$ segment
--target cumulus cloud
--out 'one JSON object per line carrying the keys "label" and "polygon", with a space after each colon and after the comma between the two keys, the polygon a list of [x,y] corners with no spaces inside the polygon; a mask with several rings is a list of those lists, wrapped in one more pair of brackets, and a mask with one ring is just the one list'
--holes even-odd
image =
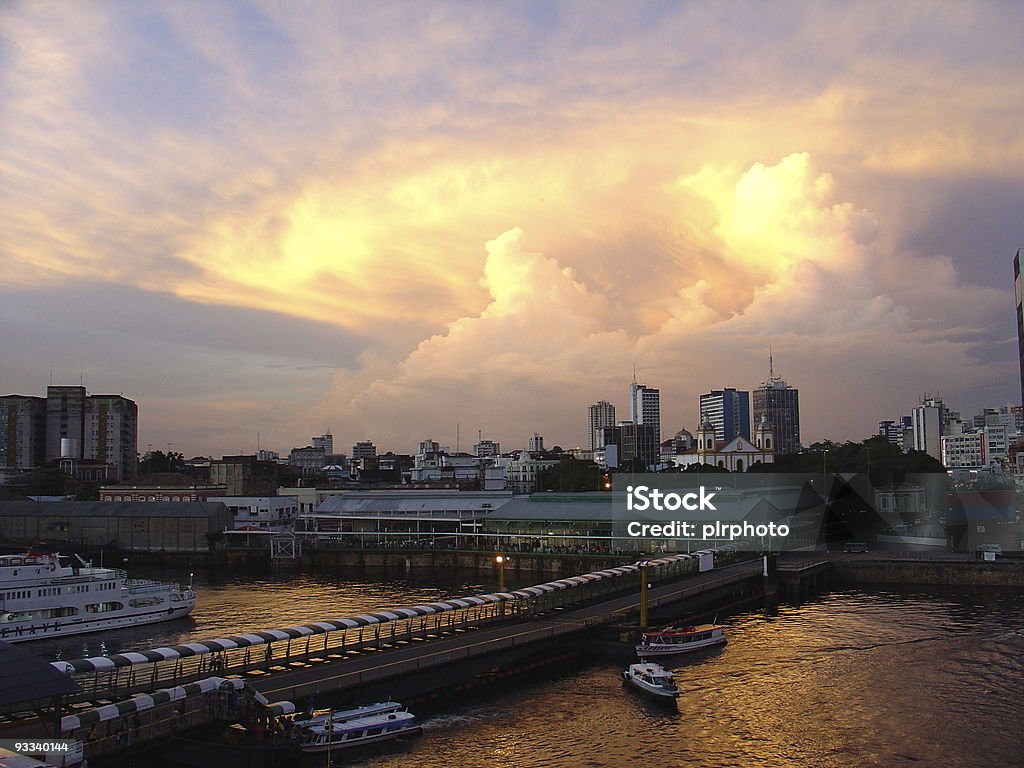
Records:
{"label": "cumulus cloud", "polygon": [[[329,408],[340,407],[344,420],[396,435],[411,424],[421,424],[426,432],[452,440],[452,413],[471,429],[485,424],[491,435],[520,445],[533,430],[547,424],[565,442],[583,442],[584,405],[601,397],[622,403],[631,365],[636,361],[650,386],[661,386],[665,426],[693,422],[697,393],[719,386],[753,387],[766,376],[768,346],[774,345],[780,371],[804,390],[804,425],[811,434],[827,425],[865,435],[882,415],[867,404],[881,400],[892,410],[910,408],[910,398],[970,366],[978,345],[978,329],[939,323],[918,301],[965,290],[958,276],[939,258],[902,277],[919,288],[906,294],[904,281],[882,284],[876,267],[883,257],[873,249],[876,221],[870,213],[839,199],[833,178],[816,170],[808,154],[797,154],[772,165],[757,164],[726,183],[728,174],[710,168],[680,183],[688,195],[702,197],[715,222],[707,237],[718,241],[722,267],[714,274],[696,274],[679,265],[676,272],[659,275],[666,284],[681,286],[661,307],[664,320],[651,332],[632,332],[612,308],[624,301],[620,291],[612,297],[588,285],[555,258],[527,248],[528,233],[516,227],[487,242],[482,281],[491,300],[479,314],[462,317],[422,343],[402,363],[356,394],[339,377]],[[726,312],[708,305],[717,280],[735,280],[737,271],[752,283],[749,295]],[[911,394],[893,400],[888,377],[896,372]],[[837,413],[829,393],[841,390],[850,407]],[[619,266],[623,274],[645,266],[627,261]],[[626,301],[643,304],[647,297],[633,292]],[[984,322],[985,312],[974,309],[973,322]],[[984,295],[984,289],[968,288],[975,295]]]}
{"label": "cumulus cloud", "polygon": [[[876,418],[924,388],[983,392],[988,406],[1014,392],[1012,318],[999,313],[1024,185],[1024,145],[1017,134],[1024,85],[1004,75],[1024,62],[1017,35],[1023,10],[1006,4],[948,6],[908,3],[882,13],[858,6],[748,8],[740,20],[731,6],[561,4],[557,7],[311,4],[299,12],[273,3],[193,5],[155,2],[137,6],[16,3],[0,14],[5,67],[0,68],[0,284],[13,291],[90,289],[101,281],[133,290],[120,311],[145,318],[148,296],[167,293],[234,331],[212,333],[227,357],[260,347],[266,325],[244,321],[251,309],[296,319],[280,325],[297,338],[337,339],[344,354],[301,354],[299,364],[344,358],[327,400],[316,406],[308,392],[283,398],[299,444],[314,423],[402,449],[422,431],[442,432],[463,419],[519,443],[539,427],[581,442],[583,406],[600,397],[621,402],[632,364],[663,391],[667,421],[692,423],[695,394],[713,385],[753,386],[763,375],[769,342],[784,373],[803,387],[811,436],[861,436]],[[0,346],[6,360],[24,360],[10,386],[29,391],[40,378],[36,358]],[[830,413],[816,391],[852,391],[860,420]],[[224,375],[198,350],[182,360],[211,392]],[[112,363],[110,374],[143,382],[137,358]],[[191,350],[184,324],[166,323],[163,337]],[[83,355],[105,356],[85,330],[74,331]],[[273,364],[291,365],[277,337]],[[904,387],[880,384],[897,371]]]}

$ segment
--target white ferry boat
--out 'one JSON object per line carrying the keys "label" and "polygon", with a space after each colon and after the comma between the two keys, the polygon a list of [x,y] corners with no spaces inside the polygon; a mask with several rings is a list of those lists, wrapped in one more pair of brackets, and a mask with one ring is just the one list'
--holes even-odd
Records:
{"label": "white ferry boat", "polygon": [[338,724],[371,716],[375,716],[397,712],[405,708],[400,702],[386,701],[371,704],[345,710],[335,710],[305,719],[299,719],[293,720],[293,726],[301,729],[325,724],[329,721]]}
{"label": "white ferry boat", "polygon": [[124,570],[94,567],[78,558],[80,565],[62,564],[59,554],[31,549],[26,555],[0,555],[0,640],[11,643],[153,623],[183,617],[193,610],[197,595],[189,588],[148,580],[128,579]]}
{"label": "white ferry boat", "polygon": [[642,634],[641,643],[636,645],[636,653],[642,658],[673,655],[702,649],[726,643],[723,627],[713,624],[679,627],[667,627],[660,631]]}
{"label": "white ferry boat", "polygon": [[353,748],[403,737],[419,735],[423,728],[416,723],[414,715],[406,711],[396,711],[353,719],[343,722],[323,723],[303,729],[299,749],[304,752],[323,752],[328,750]]}
{"label": "white ferry boat", "polygon": [[672,672],[655,663],[631,664],[628,669],[622,673],[624,681],[644,693],[659,699],[669,699],[673,700],[680,696],[680,691],[674,681]]}

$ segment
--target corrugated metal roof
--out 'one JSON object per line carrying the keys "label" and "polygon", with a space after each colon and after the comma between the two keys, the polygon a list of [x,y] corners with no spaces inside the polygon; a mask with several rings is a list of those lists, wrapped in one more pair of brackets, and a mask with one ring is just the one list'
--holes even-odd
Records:
{"label": "corrugated metal roof", "polygon": [[222,508],[224,514],[229,514],[226,507],[220,502],[110,502],[88,501],[41,502],[21,501],[2,501],[0,505],[0,517],[15,517],[27,515],[77,517],[194,517],[208,518],[219,513]]}
{"label": "corrugated metal roof", "polygon": [[490,516],[490,520],[587,521],[612,521],[614,506],[611,502],[611,494],[595,493],[591,499],[585,494],[534,494],[530,496],[517,496]]}
{"label": "corrugated metal roof", "polygon": [[453,493],[448,495],[418,495],[398,496],[391,494],[377,497],[340,495],[331,496],[325,499],[316,509],[316,513],[353,514],[382,513],[412,514],[428,512],[458,511],[487,512],[501,508],[512,500],[512,496],[470,496],[460,493]]}
{"label": "corrugated metal roof", "polygon": [[79,691],[79,685],[67,675],[61,673],[50,664],[22,649],[7,643],[0,642],[0,708],[16,704],[23,704]]}

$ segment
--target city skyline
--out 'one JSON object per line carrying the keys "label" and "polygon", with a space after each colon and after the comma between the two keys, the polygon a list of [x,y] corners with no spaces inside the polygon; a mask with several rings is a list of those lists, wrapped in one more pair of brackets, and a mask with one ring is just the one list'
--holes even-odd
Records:
{"label": "city skyline", "polygon": [[1024,147],[1017,133],[1024,86],[1010,76],[1024,61],[1016,39],[1024,8],[1002,3],[867,5],[820,4],[630,5],[311,4],[302,14],[271,4],[8,4],[0,14],[0,39],[9,52],[0,80],[0,324],[0,394],[37,394],[51,382],[122,394],[139,404],[139,446],[172,444],[185,454],[254,452],[257,442],[283,452],[330,428],[339,447],[367,439],[395,451],[429,438],[468,450],[479,431],[510,450],[538,431],[552,444],[588,446],[586,406],[605,399],[625,414],[630,370],[659,391],[662,433],[696,428],[698,395],[725,385],[751,391],[767,376],[769,346],[779,375],[799,389],[802,441],[862,439],[893,414],[909,413],[924,392],[937,393],[963,413],[1020,401],[1012,259],[1024,241],[1017,219],[1024,206]]}

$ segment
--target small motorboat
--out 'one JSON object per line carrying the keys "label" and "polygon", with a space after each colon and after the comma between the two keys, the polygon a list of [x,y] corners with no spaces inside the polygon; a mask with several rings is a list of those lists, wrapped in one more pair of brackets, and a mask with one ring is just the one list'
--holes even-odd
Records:
{"label": "small motorboat", "polygon": [[672,672],[655,663],[639,663],[630,665],[622,674],[624,681],[642,692],[659,699],[668,699],[673,700],[679,697],[681,693],[673,678]]}

